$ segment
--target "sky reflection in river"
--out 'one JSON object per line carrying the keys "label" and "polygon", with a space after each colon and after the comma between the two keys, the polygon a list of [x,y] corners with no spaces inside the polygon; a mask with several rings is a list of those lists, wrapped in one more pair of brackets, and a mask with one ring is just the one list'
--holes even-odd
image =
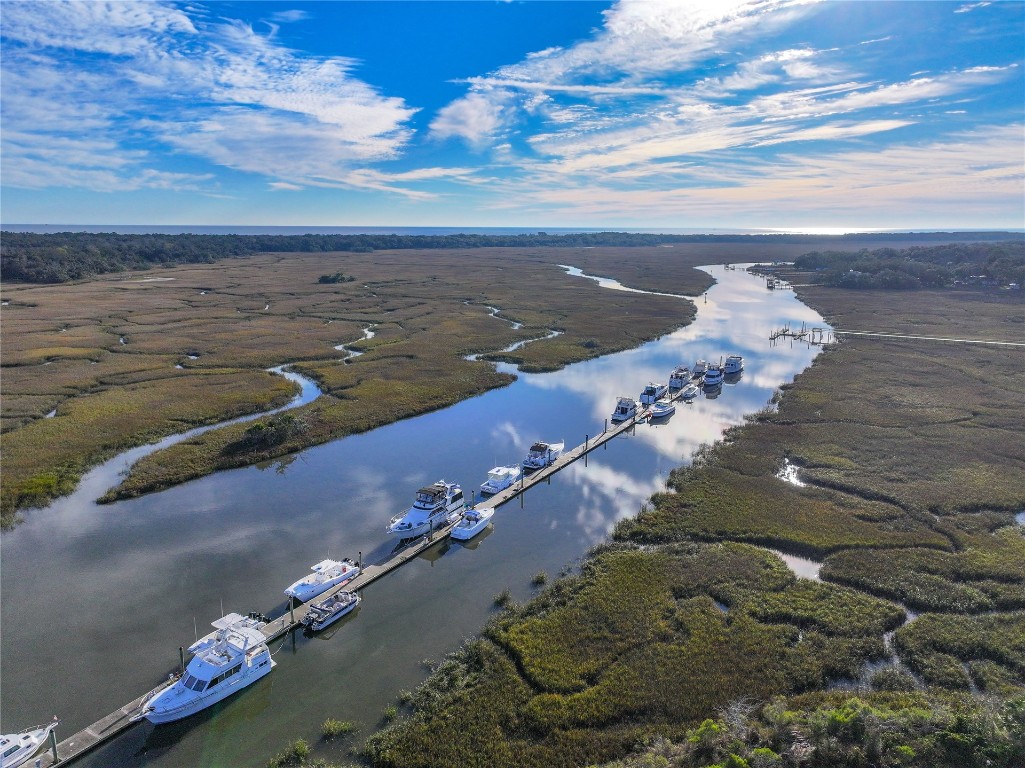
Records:
{"label": "sky reflection in river", "polygon": [[538,486],[496,512],[492,533],[468,545],[444,544],[366,589],[360,611],[326,639],[297,637],[278,653],[275,673],[201,715],[160,728],[140,725],[79,763],[84,766],[264,765],[269,755],[300,735],[314,742],[325,717],[361,722],[369,733],[400,690],[415,687],[428,673],[421,660],[442,658],[494,614],[493,596],[508,586],[519,601],[532,595],[531,576],[542,569],[554,576],[604,538],[617,520],[634,513],[696,449],[767,403],[775,388],[808,365],[817,350],[802,344],[768,345],[769,331],[784,324],[824,324],[787,291],[768,292],[757,277],[717,267],[708,269],[720,282],[698,304],[698,320],[690,326],[633,350],[571,366],[551,374],[523,375],[513,385],[429,414],[305,451],[295,457],[207,477],[168,491],[99,508],[90,501],[110,485],[91,481],[89,491],[28,514],[26,523],[2,537],[2,727],[13,730],[60,714],[62,739],[150,688],[176,664],[178,645],[188,645],[223,610],[283,612],[282,590],[324,557],[382,558],[394,545],[383,533],[390,516],[409,506],[416,487],[445,477],[474,493],[492,465],[517,463],[535,439],[577,443],[600,432],[619,395],[637,397],[648,380],[664,381],[674,366],[736,353],[745,357],[746,373],[714,400],[700,398],[657,426],[643,424]]}

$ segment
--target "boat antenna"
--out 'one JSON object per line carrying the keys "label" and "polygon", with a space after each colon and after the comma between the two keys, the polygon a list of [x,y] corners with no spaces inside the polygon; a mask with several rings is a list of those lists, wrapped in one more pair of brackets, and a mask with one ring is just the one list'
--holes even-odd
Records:
{"label": "boat antenna", "polygon": [[221,597],[220,600],[220,614],[222,618],[224,617],[223,604],[223,597]]}
{"label": "boat antenna", "polygon": [[198,626],[197,624],[195,614],[194,617],[194,631],[197,644],[198,642]]}

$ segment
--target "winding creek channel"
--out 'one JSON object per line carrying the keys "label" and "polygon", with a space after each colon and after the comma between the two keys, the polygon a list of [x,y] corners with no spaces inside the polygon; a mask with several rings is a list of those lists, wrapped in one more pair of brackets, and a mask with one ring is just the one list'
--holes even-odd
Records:
{"label": "winding creek channel", "polygon": [[[25,514],[26,521],[2,537],[2,728],[8,733],[60,715],[62,739],[153,687],[178,665],[178,647],[192,643],[223,611],[284,613],[283,589],[324,558],[357,557],[373,563],[393,549],[383,530],[390,517],[408,507],[418,486],[443,478],[475,491],[493,465],[519,462],[535,439],[576,444],[599,432],[621,394],[637,397],[648,380],[665,381],[674,365],[739,353],[745,358],[745,375],[714,398],[701,397],[658,426],[644,424],[574,464],[496,512],[493,528],[466,544],[447,541],[366,589],[360,609],[316,637],[296,636],[271,644],[278,665],[272,674],[196,716],[163,726],[141,723],[82,759],[80,766],[259,766],[297,736],[316,743],[325,718],[356,721],[364,737],[381,724],[384,710],[428,675],[428,667],[476,633],[495,611],[494,596],[508,587],[517,601],[536,593],[530,578],[543,569],[553,577],[574,564],[622,518],[633,514],[697,448],[766,405],[776,388],[809,365],[819,350],[802,342],[769,346],[769,331],[784,325],[826,325],[788,290],[767,291],[761,278],[716,266],[706,268],[718,281],[698,303],[695,323],[634,349],[573,365],[552,374],[520,374],[516,383],[439,411],[320,446],[259,466],[219,473],[163,492],[104,506],[93,503],[147,447],[131,451],[90,472],[74,495]],[[315,397],[318,391],[305,382],[301,402]],[[328,759],[345,759],[327,748]]]}

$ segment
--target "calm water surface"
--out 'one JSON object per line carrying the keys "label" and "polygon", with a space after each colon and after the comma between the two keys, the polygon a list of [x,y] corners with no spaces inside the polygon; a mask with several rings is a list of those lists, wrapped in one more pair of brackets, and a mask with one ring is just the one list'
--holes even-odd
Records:
{"label": "calm water surface", "polygon": [[[324,718],[359,721],[365,734],[381,723],[383,710],[428,675],[427,664],[454,650],[494,613],[493,597],[507,586],[519,601],[532,596],[531,576],[543,569],[554,577],[605,538],[617,520],[632,515],[696,449],[766,404],[776,388],[808,365],[818,351],[803,344],[768,344],[770,329],[824,321],[787,291],[767,291],[762,280],[740,271],[707,268],[719,282],[698,303],[696,323],[641,347],[546,374],[523,375],[512,385],[424,416],[330,443],[266,465],[217,474],[164,492],[107,506],[90,503],[112,480],[98,477],[86,493],[28,513],[26,522],[2,538],[2,685],[0,705],[4,733],[60,715],[62,739],[153,687],[177,665],[178,646],[191,644],[224,611],[280,613],[286,609],[282,590],[322,558],[362,555],[368,562],[384,557],[392,548],[383,531],[390,516],[408,507],[417,486],[443,478],[476,490],[492,465],[518,462],[535,439],[566,440],[568,448],[599,432],[620,394],[637,396],[649,380],[665,380],[673,366],[740,352],[746,360],[745,375],[713,399],[702,397],[658,426],[643,425],[569,468],[497,511],[492,529],[468,544],[446,543],[364,590],[361,609],[323,634],[273,643],[278,668],[243,692],[190,719],[157,727],[144,722],[77,763],[83,766],[259,766],[296,736],[316,743]],[[324,748],[328,759],[345,760],[344,746]]]}

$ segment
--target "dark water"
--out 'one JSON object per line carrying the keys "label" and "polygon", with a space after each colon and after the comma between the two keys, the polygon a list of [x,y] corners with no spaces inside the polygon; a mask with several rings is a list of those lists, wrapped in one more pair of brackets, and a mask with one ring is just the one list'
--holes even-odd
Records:
{"label": "dark water", "polygon": [[[475,633],[494,611],[494,596],[507,586],[518,601],[533,595],[531,576],[543,569],[553,577],[606,537],[616,520],[634,514],[673,468],[687,462],[696,448],[766,404],[775,389],[809,364],[817,351],[803,344],[769,345],[768,331],[783,325],[825,324],[788,291],[768,291],[757,277],[716,267],[708,269],[719,281],[698,304],[698,321],[653,343],[549,374],[523,375],[513,385],[424,416],[324,445],[264,466],[221,473],[154,495],[99,507],[79,496],[27,514],[27,522],[2,537],[2,684],[0,708],[5,733],[60,715],[62,739],[146,691],[176,666],[179,645],[187,645],[224,611],[281,613],[285,605],[282,590],[324,557],[357,556],[373,561],[390,550],[383,530],[390,516],[408,506],[417,486],[443,478],[477,489],[491,466],[519,461],[533,440],[566,440],[569,447],[598,432],[620,394],[637,396],[648,380],[664,380],[675,365],[740,352],[747,362],[744,376],[714,399],[700,398],[658,426],[643,425],[562,472],[495,513],[493,529],[467,545],[449,542],[367,588],[360,610],[316,638],[274,643],[276,670],[241,693],[190,719],[157,727],[144,722],[81,761],[82,766],[260,766],[292,738],[317,741],[324,718],[358,721],[368,733],[401,690],[414,688],[428,673],[424,660],[438,661]],[[342,762],[345,753],[327,747],[324,756]],[[99,495],[103,478],[91,484]]]}

